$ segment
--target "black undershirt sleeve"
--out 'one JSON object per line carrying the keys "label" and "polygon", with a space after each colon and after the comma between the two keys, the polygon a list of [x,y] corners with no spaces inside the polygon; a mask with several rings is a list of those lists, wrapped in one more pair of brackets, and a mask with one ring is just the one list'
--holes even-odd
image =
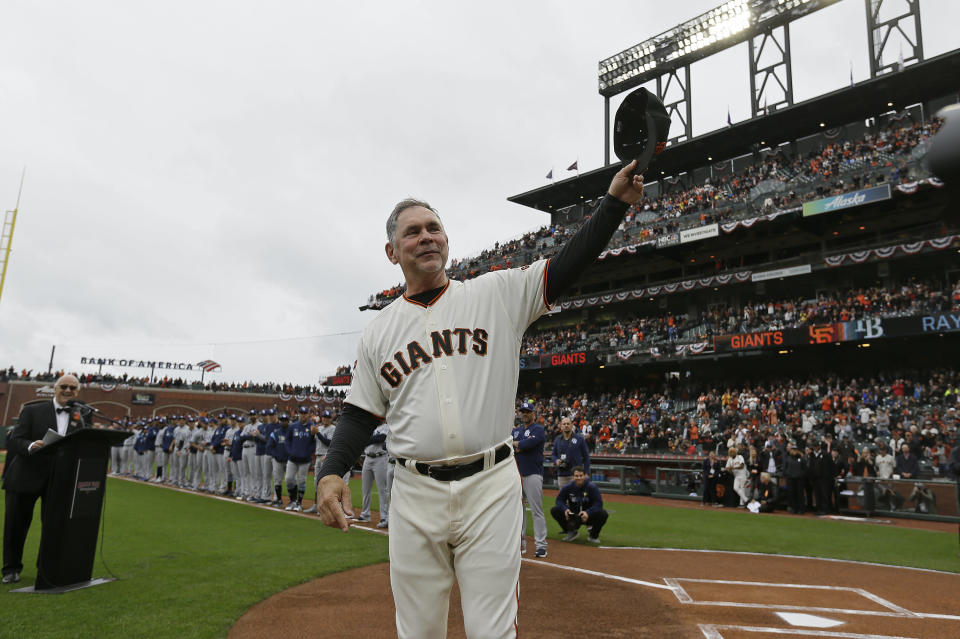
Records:
{"label": "black undershirt sleeve", "polygon": [[545,293],[548,304],[552,305],[566,289],[570,287],[587,267],[593,263],[607,245],[613,234],[617,229],[630,205],[606,193],[589,220],[561,248],[555,257],[550,259],[546,289]]}
{"label": "black undershirt sleeve", "polygon": [[365,410],[345,402],[341,413],[329,448],[323,462],[318,480],[327,475],[334,475],[341,476],[347,472],[361,455],[364,447],[369,443],[372,433],[382,421],[379,417]]}

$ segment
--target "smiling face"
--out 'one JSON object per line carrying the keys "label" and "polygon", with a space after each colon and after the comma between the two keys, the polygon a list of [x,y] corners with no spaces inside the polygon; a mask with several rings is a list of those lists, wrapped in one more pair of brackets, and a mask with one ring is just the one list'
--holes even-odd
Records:
{"label": "smiling face", "polygon": [[400,265],[406,279],[409,295],[439,287],[446,283],[445,267],[448,255],[448,238],[437,214],[423,206],[413,206],[403,210],[398,216],[395,240],[386,244],[385,249],[388,259],[394,264]]}
{"label": "smiling face", "polygon": [[55,382],[55,396],[57,404],[61,406],[65,406],[68,400],[77,398],[79,390],[79,383],[77,378],[72,375],[64,375]]}

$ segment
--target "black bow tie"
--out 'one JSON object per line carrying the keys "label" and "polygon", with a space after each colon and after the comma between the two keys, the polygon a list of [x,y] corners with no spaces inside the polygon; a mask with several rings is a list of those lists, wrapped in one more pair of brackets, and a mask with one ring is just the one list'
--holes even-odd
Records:
{"label": "black bow tie", "polygon": [[58,407],[55,409],[57,414],[64,413],[69,413],[71,408],[67,407]]}

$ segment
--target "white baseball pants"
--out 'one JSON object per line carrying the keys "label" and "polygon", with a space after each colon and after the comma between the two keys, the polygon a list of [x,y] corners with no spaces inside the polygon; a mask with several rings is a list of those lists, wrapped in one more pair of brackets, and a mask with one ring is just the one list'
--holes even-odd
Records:
{"label": "white baseball pants", "polygon": [[455,577],[458,581],[466,633],[469,639],[495,639],[516,637],[519,588],[520,549],[516,541],[523,522],[520,475],[511,456],[492,467],[459,481],[441,482],[404,468],[396,470],[392,494],[389,543],[391,584],[395,600],[397,633],[400,639],[446,638],[449,594]]}

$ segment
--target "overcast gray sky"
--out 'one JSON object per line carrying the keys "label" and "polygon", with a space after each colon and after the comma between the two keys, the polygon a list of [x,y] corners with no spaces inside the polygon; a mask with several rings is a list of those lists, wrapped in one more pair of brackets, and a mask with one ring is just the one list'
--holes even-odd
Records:
{"label": "overcast gray sky", "polygon": [[[54,368],[88,372],[81,355],[190,362],[213,358],[224,367],[212,379],[311,382],[353,360],[358,334],[374,314],[357,310],[370,294],[398,283],[403,275],[385,259],[383,222],[395,202],[413,194],[440,209],[450,237],[451,259],[470,255],[548,222],[547,215],[505,201],[508,196],[544,185],[547,171],[561,178],[575,159],[583,171],[598,168],[603,161],[603,101],[597,92],[597,62],[719,4],[718,0],[569,2],[288,2],[210,1],[42,3],[6,0],[0,54],[0,211],[14,208],[22,166],[27,172],[0,311],[0,365],[45,370],[52,345],[57,346]],[[792,26],[795,93],[800,100],[837,88],[869,77],[863,1],[845,0]],[[692,67],[695,134],[724,126],[728,106],[735,121],[749,116],[748,52],[745,43]],[[951,0],[921,0],[925,54],[928,58],[960,46],[957,4]]]}

